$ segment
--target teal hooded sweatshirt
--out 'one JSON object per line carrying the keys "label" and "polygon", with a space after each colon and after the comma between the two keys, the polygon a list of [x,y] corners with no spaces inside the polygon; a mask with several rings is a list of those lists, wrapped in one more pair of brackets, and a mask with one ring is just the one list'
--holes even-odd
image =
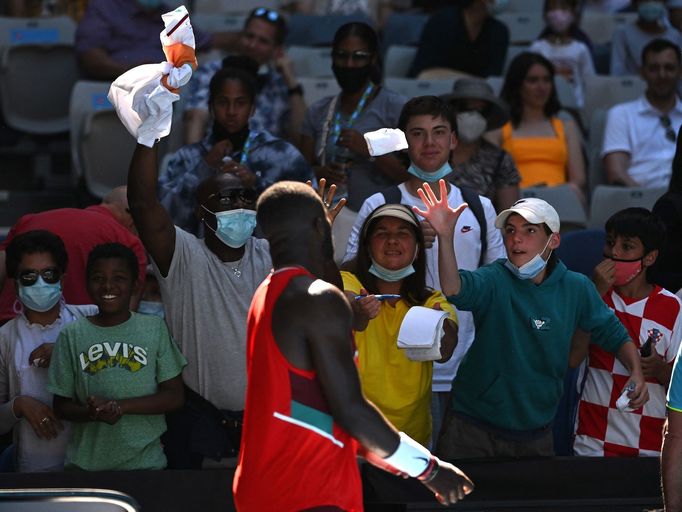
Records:
{"label": "teal hooded sweatshirt", "polygon": [[504,265],[505,260],[501,259],[474,271],[459,271],[462,282],[460,294],[446,298],[459,309],[472,312],[476,331],[475,338],[459,368],[452,387],[452,403],[454,410],[487,424],[509,430],[526,431],[547,426],[553,420],[562,392],[573,332],[578,328],[592,333],[592,342],[615,354],[629,338],[627,331],[601,298],[592,282],[584,275],[569,271],[560,260],[540,285],[515,277]]}

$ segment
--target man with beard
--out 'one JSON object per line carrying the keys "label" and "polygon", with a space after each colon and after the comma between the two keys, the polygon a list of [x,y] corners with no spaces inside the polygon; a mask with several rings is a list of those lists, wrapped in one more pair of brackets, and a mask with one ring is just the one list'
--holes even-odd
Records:
{"label": "man with beard", "polygon": [[671,166],[676,146],[676,135],[682,124],[682,104],[677,93],[682,73],[682,60],[679,46],[665,39],[655,39],[644,47],[642,54],[642,66],[640,72],[647,85],[644,95],[636,100],[616,105],[609,110],[606,124],[602,154],[608,182],[614,184],[652,188],[668,186],[671,174]]}
{"label": "man with beard", "polygon": [[257,94],[256,72],[257,64],[247,57],[236,56],[226,59],[226,66],[216,73],[210,83],[208,104],[213,120],[213,129],[202,141],[182,147],[169,160],[159,179],[158,192],[160,200],[177,226],[198,236],[203,232],[203,226],[195,215],[196,202],[194,194],[198,184],[204,179],[217,173],[228,173],[236,177],[245,188],[254,188],[258,193],[275,182],[283,180],[305,181],[313,179],[312,171],[300,152],[291,144],[276,137],[264,130],[258,130],[249,126],[249,121],[254,111]]}

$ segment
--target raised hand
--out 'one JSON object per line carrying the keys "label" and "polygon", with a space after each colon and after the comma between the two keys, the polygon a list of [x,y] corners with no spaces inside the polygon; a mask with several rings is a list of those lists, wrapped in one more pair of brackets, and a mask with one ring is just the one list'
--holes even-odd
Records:
{"label": "raised hand", "polygon": [[[327,180],[324,178],[319,178],[317,192],[327,210],[327,216],[331,224],[333,224],[335,219],[347,202],[346,198],[341,198],[335,205],[333,201],[336,191],[336,185],[332,183],[327,191],[326,186]],[[309,179],[306,183],[312,187],[312,183]]]}
{"label": "raised hand", "polygon": [[438,199],[428,183],[423,183],[423,188],[418,188],[418,193],[427,210],[422,210],[416,207],[412,207],[415,212],[425,218],[436,232],[438,236],[452,236],[454,232],[457,221],[462,213],[468,206],[465,202],[454,209],[449,206],[447,194],[447,187],[444,179],[439,180],[440,196]]}

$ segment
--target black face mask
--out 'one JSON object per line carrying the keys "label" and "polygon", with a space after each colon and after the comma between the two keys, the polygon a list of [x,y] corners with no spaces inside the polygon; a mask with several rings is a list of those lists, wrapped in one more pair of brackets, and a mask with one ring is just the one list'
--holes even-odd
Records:
{"label": "black face mask", "polygon": [[340,67],[332,64],[332,71],[340,87],[344,93],[352,94],[356,93],[366,85],[369,79],[372,68],[372,66],[368,65],[361,67]]}
{"label": "black face mask", "polygon": [[230,133],[216,121],[214,120],[212,132],[212,141],[214,144],[225,139],[229,139],[232,144],[233,151],[237,151],[241,150],[250,132],[248,124],[241,130],[234,133]]}

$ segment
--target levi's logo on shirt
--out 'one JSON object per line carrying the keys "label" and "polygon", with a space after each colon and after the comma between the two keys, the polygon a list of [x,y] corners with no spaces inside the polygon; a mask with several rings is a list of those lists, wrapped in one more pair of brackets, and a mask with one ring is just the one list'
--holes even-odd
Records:
{"label": "levi's logo on shirt", "polygon": [[530,317],[531,328],[536,330],[545,331],[550,330],[551,319],[544,317],[538,318]]}

